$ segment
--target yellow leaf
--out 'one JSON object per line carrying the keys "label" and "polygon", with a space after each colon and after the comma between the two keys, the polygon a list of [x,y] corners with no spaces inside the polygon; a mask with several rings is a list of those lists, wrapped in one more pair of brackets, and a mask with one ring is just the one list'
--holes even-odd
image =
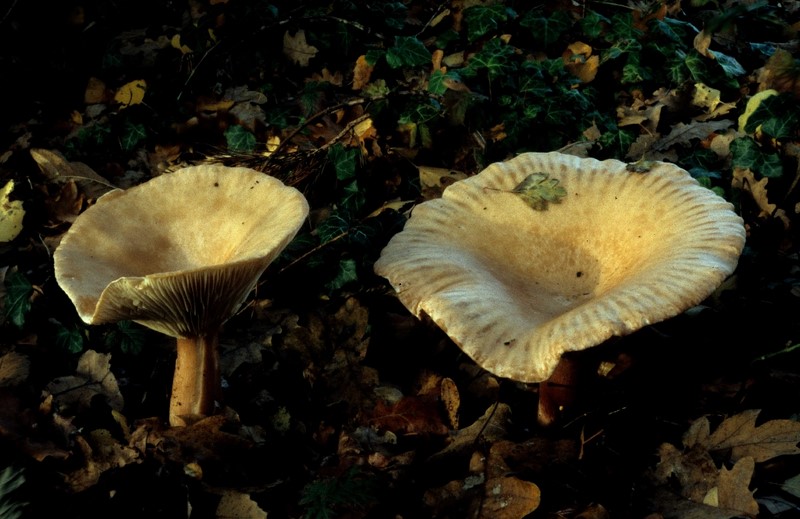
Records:
{"label": "yellow leaf", "polygon": [[18,200],[14,201],[9,201],[9,196],[14,187],[14,181],[9,181],[0,191],[0,242],[9,242],[18,236],[22,229],[22,223],[25,213],[22,205],[22,201]]}
{"label": "yellow leaf", "polygon": [[180,34],[175,34],[170,41],[172,47],[176,49],[181,51],[181,53],[185,55],[190,53],[193,51],[186,45],[181,45],[181,39]]}
{"label": "yellow leaf", "polygon": [[592,47],[585,43],[577,41],[568,46],[562,55],[562,59],[565,69],[580,80],[583,84],[591,81],[595,78],[598,71],[599,63],[599,56],[592,56]]}
{"label": "yellow leaf", "polygon": [[738,119],[738,128],[740,132],[745,132],[745,127],[749,118],[756,110],[764,99],[779,94],[776,90],[769,89],[771,90],[765,90],[754,95],[748,100],[745,111]]}
{"label": "yellow leaf", "polygon": [[721,101],[721,91],[710,87],[702,83],[696,83],[693,95],[692,104],[702,108],[707,108],[712,111],[714,110]]}
{"label": "yellow leaf", "polygon": [[370,77],[374,67],[368,64],[365,55],[360,55],[357,60],[353,72],[353,81],[352,90],[360,90],[366,86],[370,82]]}
{"label": "yellow leaf", "polygon": [[126,108],[130,106],[142,103],[146,90],[146,82],[143,80],[134,80],[124,85],[118,89],[114,97],[114,101],[120,104],[120,108]]}
{"label": "yellow leaf", "polygon": [[309,45],[306,41],[304,30],[301,29],[292,37],[287,30],[284,35],[283,42],[283,50],[284,54],[297,64],[302,67],[308,66],[310,60],[317,54],[318,50],[316,47]]}

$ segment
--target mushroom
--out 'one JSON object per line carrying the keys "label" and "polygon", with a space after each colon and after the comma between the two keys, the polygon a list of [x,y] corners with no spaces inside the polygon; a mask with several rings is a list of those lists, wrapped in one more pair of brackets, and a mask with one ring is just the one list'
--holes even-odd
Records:
{"label": "mushroom", "polygon": [[[478,174],[449,186],[441,197],[416,206],[404,229],[392,238],[375,264],[375,271],[389,280],[402,303],[418,317],[427,316],[479,365],[495,375],[527,383],[540,382],[539,421],[545,425],[556,419],[551,400],[545,393],[546,385],[570,378],[571,369],[562,365],[556,379],[551,378],[565,352],[582,350],[678,314],[706,298],[735,269],[746,238],[743,223],[730,204],[694,180],[687,172],[672,164],[655,162],[645,174],[627,170],[625,162],[581,158],[555,153],[526,153],[506,162],[493,164]],[[566,191],[563,197],[535,209],[514,191],[533,175],[548,178]]]}
{"label": "mushroom", "polygon": [[54,255],[56,279],[83,319],[88,325],[131,320],[177,339],[177,355],[168,419],[171,425],[186,425],[191,417],[211,415],[221,398],[218,345],[219,329],[239,308],[266,268],[296,234],[308,214],[308,204],[300,192],[265,174],[247,168],[205,165],[185,168],[170,174],[166,174],[129,189],[110,191],[79,216],[64,237]]}

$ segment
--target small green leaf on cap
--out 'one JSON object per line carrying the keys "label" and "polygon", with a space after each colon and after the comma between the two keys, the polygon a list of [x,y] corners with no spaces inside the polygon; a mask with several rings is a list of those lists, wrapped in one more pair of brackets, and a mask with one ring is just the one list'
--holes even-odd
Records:
{"label": "small green leaf on cap", "polygon": [[540,211],[547,210],[549,202],[558,203],[567,193],[565,189],[559,186],[559,179],[550,179],[548,174],[544,173],[533,173],[525,178],[522,182],[513,189],[512,192],[519,195],[529,206],[535,210]]}

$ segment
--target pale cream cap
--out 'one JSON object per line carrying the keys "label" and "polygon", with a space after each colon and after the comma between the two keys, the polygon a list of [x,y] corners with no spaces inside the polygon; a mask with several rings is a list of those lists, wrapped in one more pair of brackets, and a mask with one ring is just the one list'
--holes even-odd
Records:
{"label": "pale cream cap", "polygon": [[209,165],[185,168],[156,178],[124,191],[118,190],[106,194],[77,218],[54,254],[56,280],[73,302],[81,318],[89,324],[134,320],[148,327],[174,337],[201,336],[216,330],[239,308],[266,268],[298,232],[308,213],[308,204],[300,192],[272,177],[251,169]]}
{"label": "pale cream cap", "polygon": [[[626,171],[626,164],[615,160],[598,161],[556,153],[526,153],[504,163],[492,164],[479,174],[447,187],[442,197],[416,206],[403,231],[394,236],[375,265],[375,271],[389,280],[404,305],[417,316],[427,315],[481,367],[499,376],[525,382],[541,382],[549,377],[564,352],[590,348],[613,336],[626,334],[676,315],[707,298],[735,268],[745,242],[744,224],[729,203],[698,183],[685,171],[672,164],[656,162],[646,174]],[[545,211],[535,211],[511,191],[532,173],[548,173],[568,192],[559,203],[550,203]]]}

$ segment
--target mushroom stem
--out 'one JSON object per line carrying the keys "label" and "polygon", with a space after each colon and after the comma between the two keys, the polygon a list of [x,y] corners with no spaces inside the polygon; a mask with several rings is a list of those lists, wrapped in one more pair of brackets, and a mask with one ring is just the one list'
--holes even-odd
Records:
{"label": "mushroom stem", "polygon": [[576,383],[578,379],[578,362],[569,355],[563,355],[549,379],[539,384],[539,395],[537,421],[542,426],[549,426],[556,422],[565,408],[574,402],[576,394]]}
{"label": "mushroom stem", "polygon": [[221,394],[218,343],[218,333],[215,332],[201,337],[177,338],[177,354],[169,412],[169,421],[171,426],[183,426],[188,424],[186,419],[192,416],[207,416],[213,414],[216,404],[220,400]]}

